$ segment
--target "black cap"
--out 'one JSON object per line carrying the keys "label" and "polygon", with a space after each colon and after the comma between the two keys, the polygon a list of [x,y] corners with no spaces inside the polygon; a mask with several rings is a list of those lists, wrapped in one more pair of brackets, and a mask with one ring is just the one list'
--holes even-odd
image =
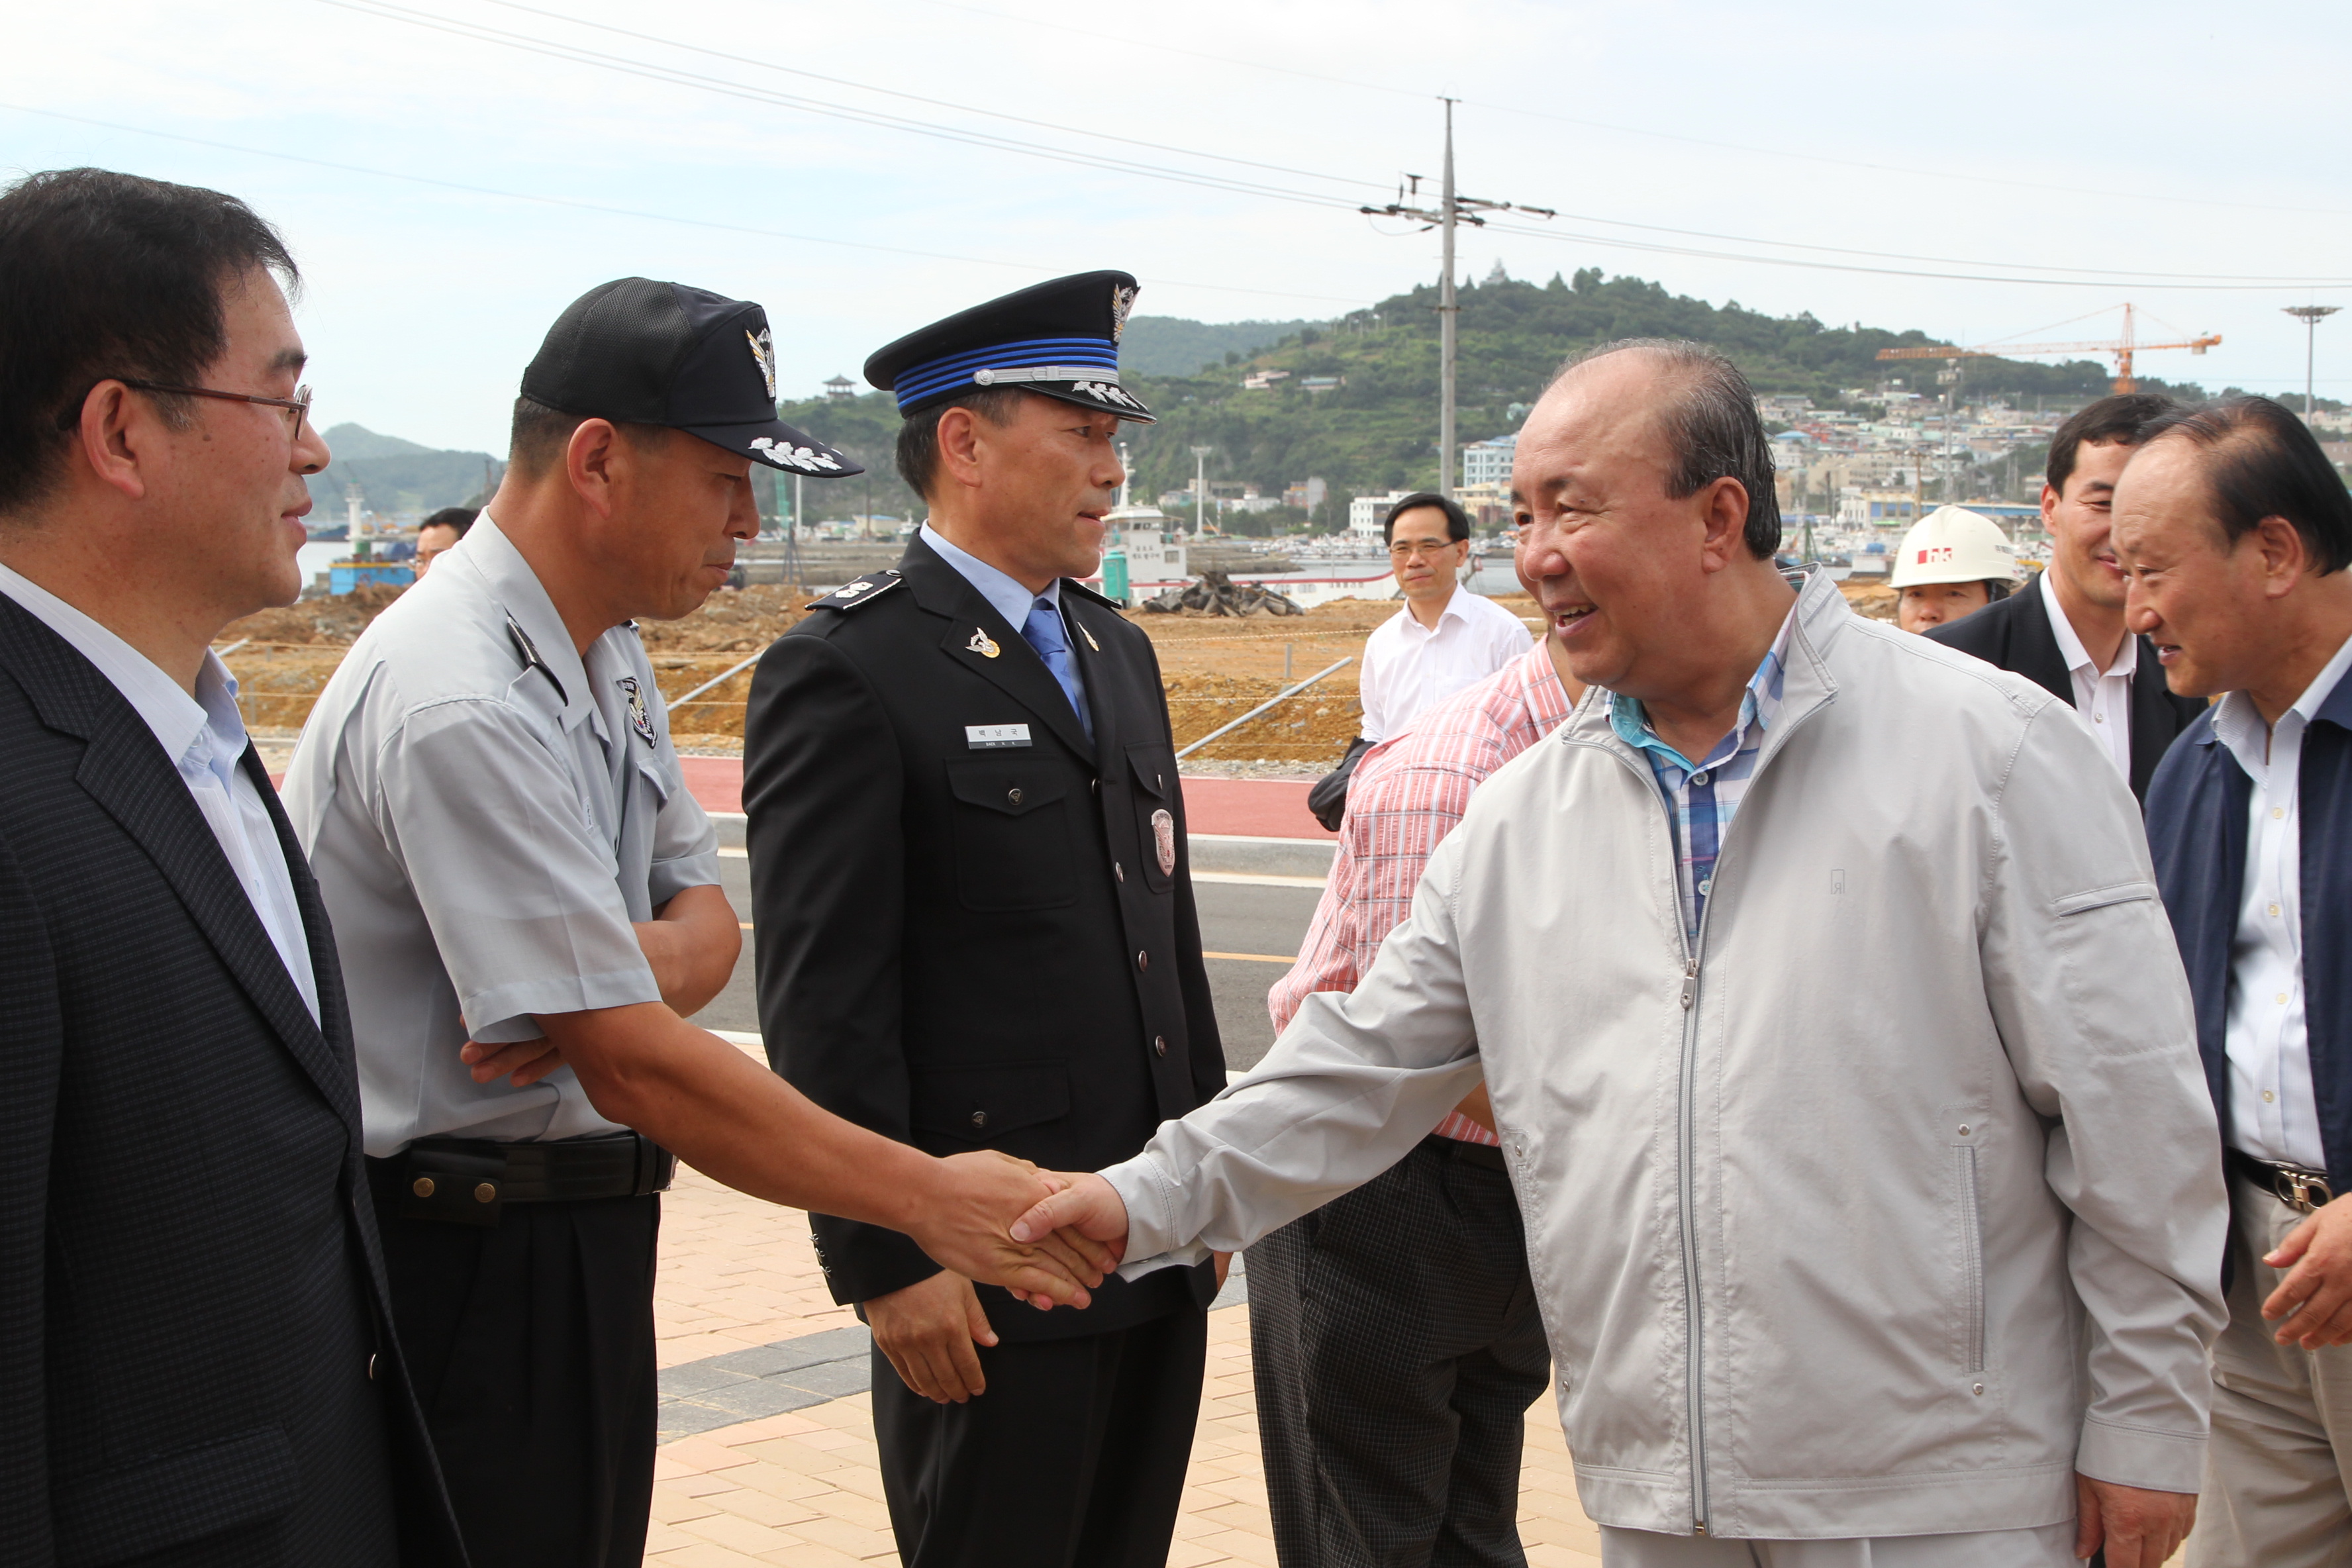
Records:
{"label": "black cap", "polygon": [[1139,288],[1133,276],[1107,270],[1076,275],[1032,287],[971,309],[907,335],[872,354],[864,374],[877,388],[896,392],[902,416],[991,386],[1024,389],[1141,423],[1155,422],[1150,411],[1121,385],[1116,348]]}
{"label": "black cap", "polygon": [[681,284],[628,277],[601,285],[578,299],[558,318],[523,376],[521,393],[540,404],[581,416],[677,428],[775,468],[824,479],[862,474],[863,467],[777,418],[773,343],[762,307]]}

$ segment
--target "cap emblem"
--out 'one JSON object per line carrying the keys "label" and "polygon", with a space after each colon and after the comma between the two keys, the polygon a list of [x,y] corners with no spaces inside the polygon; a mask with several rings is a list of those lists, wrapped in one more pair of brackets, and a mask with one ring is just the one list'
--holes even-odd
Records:
{"label": "cap emblem", "polygon": [[750,445],[754,449],[764,453],[776,464],[810,473],[838,472],[842,466],[831,457],[805,447],[798,447],[763,436],[752,439]]}
{"label": "cap emblem", "polygon": [[1111,304],[1113,327],[1112,339],[1115,343],[1119,341],[1139,292],[1136,287],[1119,285],[1113,288]]}
{"label": "cap emblem", "polygon": [[777,374],[771,330],[764,326],[755,335],[747,329],[745,334],[754,359],[762,375],[768,400],[773,405],[777,395]]}
{"label": "cap emblem", "polygon": [[985,633],[984,629],[975,629],[971,641],[966,645],[967,650],[979,654],[985,658],[993,658],[999,657],[999,645]]}

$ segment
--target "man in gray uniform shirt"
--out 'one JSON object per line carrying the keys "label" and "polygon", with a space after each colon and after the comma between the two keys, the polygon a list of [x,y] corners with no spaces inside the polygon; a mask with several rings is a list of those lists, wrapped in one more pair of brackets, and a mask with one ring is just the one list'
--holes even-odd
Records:
{"label": "man in gray uniform shirt", "polygon": [[741,1191],[905,1230],[947,1268],[1080,1305],[1108,1256],[1013,1247],[1005,1226],[1045,1188],[1023,1163],[991,1154],[938,1160],[827,1115],[732,1047],[682,1022],[724,987],[740,947],[740,923],[719,887],[715,830],[685,787],[654,675],[631,618],[687,616],[727,579],[736,542],[755,532],[751,461],[825,478],[861,470],[775,417],[772,348],[761,307],[678,285],[630,278],[593,289],[561,317],[522,380],[508,479],[465,540],[361,637],[319,700],[289,774],[285,799],[341,941],[353,1014],[370,1174],[402,1339],[474,1561],[503,1567],[638,1563],[647,1531],[656,1393],[651,1301],[659,1199],[677,1152]]}

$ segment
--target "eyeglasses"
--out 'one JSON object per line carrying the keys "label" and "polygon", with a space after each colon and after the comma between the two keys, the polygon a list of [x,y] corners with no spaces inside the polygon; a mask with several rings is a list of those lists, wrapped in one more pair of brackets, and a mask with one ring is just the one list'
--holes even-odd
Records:
{"label": "eyeglasses", "polygon": [[1439,557],[1445,551],[1463,542],[1451,540],[1444,541],[1397,542],[1391,543],[1390,552],[1392,558],[1400,561],[1417,555],[1432,559]]}
{"label": "eyeglasses", "polygon": [[299,386],[291,400],[208,388],[169,384],[120,377],[126,387],[151,393],[204,397],[272,406],[288,412],[289,435],[299,437],[311,406],[313,390],[308,385]]}

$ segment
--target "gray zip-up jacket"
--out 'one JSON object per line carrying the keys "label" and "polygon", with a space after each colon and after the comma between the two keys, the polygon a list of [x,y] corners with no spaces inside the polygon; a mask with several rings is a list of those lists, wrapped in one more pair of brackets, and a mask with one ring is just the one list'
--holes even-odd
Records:
{"label": "gray zip-up jacket", "polygon": [[1237,1247],[1369,1179],[1406,1152],[1484,1074],[1522,1213],[1584,1508],[1610,1526],[1745,1538],[1869,1536],[2046,1526],[2074,1517],[2073,1474],[2176,1492],[2199,1489],[2226,1217],[2215,1118],[2198,1062],[2189,994],[2130,793],[2070,710],[2020,677],[1853,615],[1833,584],[1816,575],[1796,603],[1781,710],[1723,845],[1695,948],[1679,915],[1667,802],[1645,761],[1612,732],[1605,691],[1481,787],[1358,990],[1314,995],[1257,1069],[1107,1174],[1129,1208],[1131,1270]]}

